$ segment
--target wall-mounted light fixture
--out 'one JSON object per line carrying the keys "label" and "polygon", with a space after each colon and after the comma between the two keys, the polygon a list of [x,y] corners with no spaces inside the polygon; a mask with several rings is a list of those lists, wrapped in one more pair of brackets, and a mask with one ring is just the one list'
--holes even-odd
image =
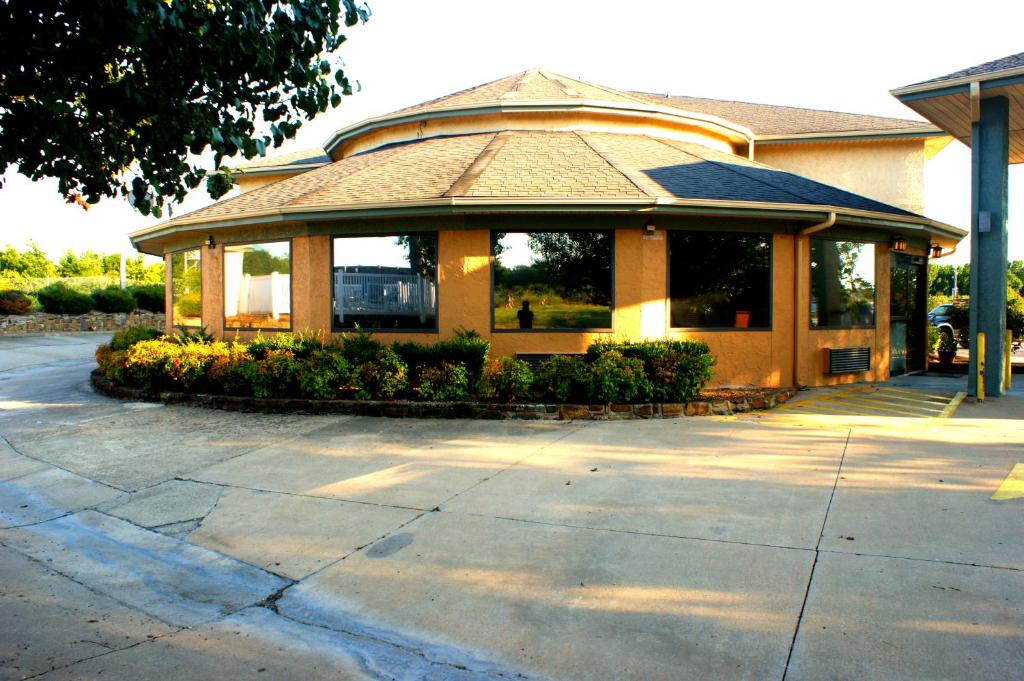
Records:
{"label": "wall-mounted light fixture", "polygon": [[205,243],[207,245],[208,249],[213,250],[215,247],[214,237],[211,235],[209,235],[206,240]]}
{"label": "wall-mounted light fixture", "polygon": [[653,234],[656,229],[653,219],[649,219],[645,224],[645,233],[649,234]]}
{"label": "wall-mounted light fixture", "polygon": [[942,246],[936,242],[931,245],[931,258],[938,258],[942,257]]}
{"label": "wall-mounted light fixture", "polygon": [[892,237],[891,243],[891,247],[893,251],[897,252],[901,252],[905,251],[906,247],[906,240],[903,236],[896,236]]}

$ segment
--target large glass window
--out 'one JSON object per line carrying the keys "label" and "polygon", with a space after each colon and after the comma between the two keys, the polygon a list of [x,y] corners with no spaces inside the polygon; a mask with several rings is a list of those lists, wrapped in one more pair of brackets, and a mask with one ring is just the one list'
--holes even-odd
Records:
{"label": "large glass window", "polygon": [[224,246],[224,291],[225,327],[241,329],[287,329],[291,326],[290,242],[267,243]]}
{"label": "large glass window", "polygon": [[495,329],[610,329],[612,325],[612,290],[613,233],[609,231],[574,231],[568,232],[492,232],[493,274],[493,313]]}
{"label": "large glass window", "polygon": [[875,323],[875,244],[846,241],[836,241],[817,238],[812,238],[810,252],[811,297],[810,306],[810,326],[815,327],[872,327]]}
{"label": "large glass window", "polygon": [[362,328],[388,330],[431,330],[437,328],[437,233],[415,233],[392,236],[356,237],[335,237],[333,244],[333,322],[335,328]]}
{"label": "large glass window", "polygon": [[199,249],[171,253],[171,260],[172,325],[178,326],[197,327],[201,326],[201,253]]}
{"label": "large glass window", "polygon": [[669,266],[670,318],[672,327],[695,328],[766,329],[771,325],[771,234],[685,232],[672,230],[669,234]]}

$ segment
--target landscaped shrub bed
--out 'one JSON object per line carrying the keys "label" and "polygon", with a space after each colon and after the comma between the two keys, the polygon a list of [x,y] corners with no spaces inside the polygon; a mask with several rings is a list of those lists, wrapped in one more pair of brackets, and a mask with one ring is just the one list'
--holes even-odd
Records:
{"label": "landscaped shrub bed", "polygon": [[513,403],[540,400],[549,402],[602,404],[679,403],[692,401],[710,380],[715,361],[706,343],[687,341],[602,342],[591,346],[585,356],[552,356],[534,372],[526,363],[510,357],[489,358],[490,344],[473,331],[457,332],[452,339],[433,344],[397,343],[387,347],[363,331],[334,338],[315,333],[281,334],[267,337],[259,336],[250,342],[214,341],[202,334],[187,336],[164,336],[155,330],[132,329],[115,334],[109,345],[100,346],[96,356],[102,372],[113,384],[151,391],[190,392],[268,398],[283,398],[380,400],[409,399],[444,402],[482,399]]}

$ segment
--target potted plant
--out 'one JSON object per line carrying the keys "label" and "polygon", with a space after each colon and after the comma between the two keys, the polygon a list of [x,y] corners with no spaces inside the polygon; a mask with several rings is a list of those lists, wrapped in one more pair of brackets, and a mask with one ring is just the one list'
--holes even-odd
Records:
{"label": "potted plant", "polygon": [[940,364],[944,366],[948,366],[952,364],[957,353],[958,347],[957,341],[952,333],[942,333],[938,346],[938,355]]}

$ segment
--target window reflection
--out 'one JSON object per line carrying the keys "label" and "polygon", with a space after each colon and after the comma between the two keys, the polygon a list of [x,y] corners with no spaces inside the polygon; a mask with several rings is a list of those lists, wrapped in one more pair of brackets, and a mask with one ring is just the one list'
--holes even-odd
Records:
{"label": "window reflection", "polygon": [[340,237],[334,239],[333,290],[334,309],[334,328],[357,328],[401,330],[437,329],[437,233],[416,233],[393,236],[365,237]]}
{"label": "window reflection", "polygon": [[242,245],[228,245],[224,247],[225,327],[241,329],[290,329],[290,242],[284,242]]}
{"label": "window reflection", "polygon": [[672,328],[712,328],[765,329],[770,327],[771,283],[771,234],[711,233],[672,231],[669,237],[670,315]]}
{"label": "window reflection", "polygon": [[872,327],[875,323],[875,244],[846,241],[834,241],[812,237],[810,252],[811,297],[810,306],[810,322],[812,327]]}
{"label": "window reflection", "polygon": [[493,314],[495,329],[610,329],[612,325],[612,269],[613,233],[606,231],[575,231],[571,232],[492,232],[492,251],[494,258]]}
{"label": "window reflection", "polygon": [[171,253],[171,261],[172,325],[179,326],[197,327],[201,326],[201,251],[197,249]]}

